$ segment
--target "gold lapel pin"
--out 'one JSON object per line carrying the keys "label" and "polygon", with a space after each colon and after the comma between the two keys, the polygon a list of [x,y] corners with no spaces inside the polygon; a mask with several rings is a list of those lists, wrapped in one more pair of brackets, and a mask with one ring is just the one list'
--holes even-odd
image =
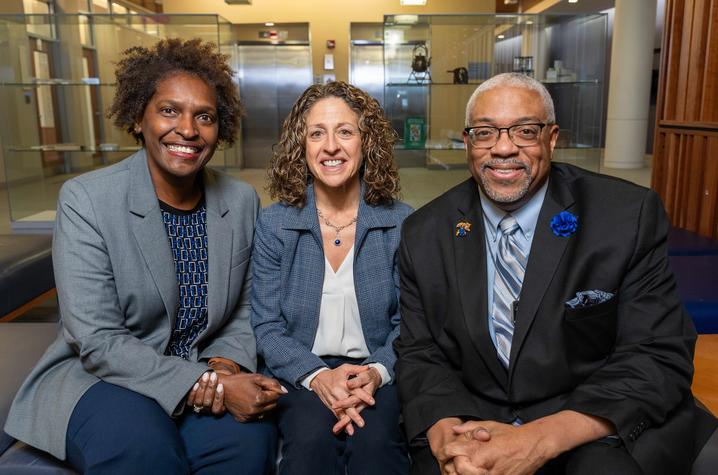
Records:
{"label": "gold lapel pin", "polygon": [[455,235],[458,237],[463,237],[467,235],[471,230],[471,228],[472,224],[466,221],[460,221],[456,226],[456,231]]}

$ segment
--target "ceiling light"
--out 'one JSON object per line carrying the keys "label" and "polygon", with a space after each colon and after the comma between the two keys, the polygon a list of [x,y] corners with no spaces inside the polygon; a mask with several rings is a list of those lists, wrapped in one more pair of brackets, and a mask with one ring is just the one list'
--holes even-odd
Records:
{"label": "ceiling light", "polygon": [[400,24],[414,24],[418,23],[419,17],[418,15],[394,15],[394,19],[395,23]]}
{"label": "ceiling light", "polygon": [[504,39],[505,37],[505,35],[501,34],[496,37],[499,39]]}
{"label": "ceiling light", "polygon": [[274,22],[265,22],[264,25],[268,27],[274,26],[275,25]]}
{"label": "ceiling light", "polygon": [[578,3],[578,0],[568,0],[568,3]]}
{"label": "ceiling light", "polygon": [[528,19],[525,23],[528,25],[532,25],[533,23],[533,21],[529,20]]}
{"label": "ceiling light", "polygon": [[400,5],[405,6],[421,6],[426,5],[427,1],[428,0],[400,0]]}

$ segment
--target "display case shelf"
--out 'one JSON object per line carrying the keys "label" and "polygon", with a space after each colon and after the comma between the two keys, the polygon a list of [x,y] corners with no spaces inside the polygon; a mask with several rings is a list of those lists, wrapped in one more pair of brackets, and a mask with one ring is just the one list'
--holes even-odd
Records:
{"label": "display case shelf", "polygon": [[89,147],[84,145],[70,144],[49,144],[47,145],[39,145],[27,147],[8,147],[5,151],[10,153],[15,152],[33,152],[37,153],[48,152],[79,153],[121,153],[130,154],[140,150],[140,146],[109,146]]}
{"label": "display case shelf", "polygon": [[24,88],[29,87],[52,86],[92,86],[115,87],[116,83],[101,83],[98,78],[83,78],[79,80],[51,79],[38,80],[27,82],[0,82],[0,87],[22,87]]}

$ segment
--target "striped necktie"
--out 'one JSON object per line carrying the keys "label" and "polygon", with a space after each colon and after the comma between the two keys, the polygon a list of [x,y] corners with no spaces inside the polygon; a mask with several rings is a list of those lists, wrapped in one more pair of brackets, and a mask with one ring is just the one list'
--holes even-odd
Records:
{"label": "striped necktie", "polygon": [[516,239],[516,231],[520,228],[515,218],[507,214],[499,224],[502,234],[499,240],[495,261],[494,293],[492,317],[495,333],[498,358],[507,369],[509,364],[511,345],[514,328],[514,305],[519,296],[525,272],[527,258]]}

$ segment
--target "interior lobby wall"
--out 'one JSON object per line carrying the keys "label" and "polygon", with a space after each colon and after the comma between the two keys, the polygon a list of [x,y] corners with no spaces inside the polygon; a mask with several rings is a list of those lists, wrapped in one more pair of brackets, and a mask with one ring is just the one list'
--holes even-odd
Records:
{"label": "interior lobby wall", "polygon": [[[308,22],[310,26],[313,72],[314,76],[334,73],[337,80],[347,81],[349,77],[349,60],[350,22],[382,22],[384,14],[438,14],[495,13],[495,0],[428,0],[425,7],[405,7],[400,5],[398,0],[367,0],[345,3],[334,0],[295,0],[291,2],[284,0],[252,0],[252,5],[228,5],[222,0],[173,0],[163,2],[164,13],[216,13],[233,23],[253,23],[274,22],[279,23]],[[334,70],[324,70],[324,57],[326,53],[334,53]],[[335,40],[336,46],[333,51],[326,48],[327,40]]]}

